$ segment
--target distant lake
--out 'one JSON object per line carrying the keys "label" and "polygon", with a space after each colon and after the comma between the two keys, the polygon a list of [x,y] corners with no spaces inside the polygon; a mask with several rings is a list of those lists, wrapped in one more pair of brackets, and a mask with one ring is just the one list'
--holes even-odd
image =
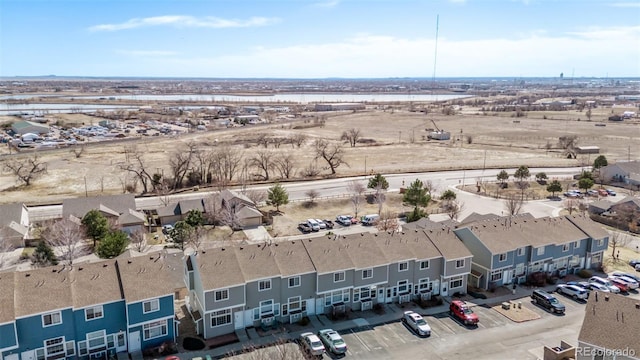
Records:
{"label": "distant lake", "polygon": [[[421,101],[425,102],[434,101],[443,101],[455,99],[471,97],[471,95],[451,94],[397,94],[375,93],[362,94],[334,93],[319,94],[313,93],[298,93],[294,94],[254,95],[212,94],[203,95],[199,94],[131,95],[74,96],[64,95],[57,95],[62,99],[98,99],[102,98],[106,99],[147,101],[191,101],[224,102],[247,102],[256,103],[267,102],[300,103],[337,102],[400,102]],[[43,96],[53,96],[50,94],[33,94],[31,95],[23,94],[12,96],[1,96],[0,100],[37,98]]]}
{"label": "distant lake", "polygon": [[77,110],[84,112],[94,112],[98,110],[110,111],[117,110],[137,110],[137,108],[125,105],[103,105],[81,104],[20,104],[14,104],[0,103],[0,115],[10,115],[26,113],[27,114],[61,113],[71,113]]}

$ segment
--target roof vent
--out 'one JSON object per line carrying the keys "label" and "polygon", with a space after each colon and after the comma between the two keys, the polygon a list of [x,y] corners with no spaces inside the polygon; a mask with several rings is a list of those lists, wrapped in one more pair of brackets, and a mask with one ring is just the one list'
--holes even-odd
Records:
{"label": "roof vent", "polygon": [[225,251],[225,248],[221,248],[221,251]]}
{"label": "roof vent", "polygon": [[635,303],[635,305],[636,309],[640,309],[640,303]]}
{"label": "roof vent", "polygon": [[83,270],[83,268],[81,267],[79,267],[78,270],[79,271]]}
{"label": "roof vent", "polygon": [[103,264],[103,268],[108,267],[108,264],[104,263],[106,264]]}
{"label": "roof vent", "polygon": [[240,251],[241,250],[245,249],[243,247],[239,247]]}
{"label": "roof vent", "polygon": [[609,296],[607,295],[605,295],[605,301],[609,301]]}
{"label": "roof vent", "polygon": [[31,274],[30,273],[26,273],[25,276],[26,277],[30,277]]}
{"label": "roof vent", "polygon": [[132,263],[132,260],[128,260],[127,263],[130,264]]}

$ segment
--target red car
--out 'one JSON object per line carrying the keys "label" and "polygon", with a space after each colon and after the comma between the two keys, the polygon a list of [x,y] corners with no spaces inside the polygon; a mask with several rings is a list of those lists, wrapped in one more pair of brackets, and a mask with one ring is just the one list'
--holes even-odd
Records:
{"label": "red car", "polygon": [[628,292],[629,290],[629,288],[627,284],[619,279],[618,279],[614,277],[609,277],[608,279],[612,284],[620,289],[620,292]]}
{"label": "red car", "polygon": [[474,313],[464,301],[455,300],[451,302],[449,311],[451,315],[466,325],[477,325],[479,321],[478,315]]}

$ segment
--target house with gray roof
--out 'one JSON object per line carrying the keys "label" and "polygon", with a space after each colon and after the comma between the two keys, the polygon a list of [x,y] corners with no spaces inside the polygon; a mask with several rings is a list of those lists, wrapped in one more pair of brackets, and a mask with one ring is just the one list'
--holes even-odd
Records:
{"label": "house with gray roof", "polygon": [[[640,359],[640,339],[638,335],[640,331],[640,305],[636,299],[629,298],[623,295],[593,291],[588,298],[585,314],[582,326],[578,336],[578,345],[576,353],[578,360],[605,359],[636,360]],[[611,356],[597,356],[601,354],[608,354]]]}
{"label": "house with gray roof", "polygon": [[27,207],[22,203],[13,203],[9,204],[0,205],[0,249],[9,248],[24,247],[30,225]]}
{"label": "house with gray roof", "polygon": [[599,169],[601,176],[605,181],[618,182],[634,186],[640,186],[640,161],[636,160],[632,161],[620,161],[603,167]]}
{"label": "house with gray roof", "polygon": [[132,194],[122,194],[120,195],[112,195],[92,197],[86,197],[70,198],[63,200],[62,211],[63,218],[72,218],[82,219],[90,210],[97,210],[104,216],[112,222],[120,227],[120,229],[130,234],[136,231],[143,231],[147,221],[146,217],[143,213],[136,210],[135,196]]}
{"label": "house with gray roof", "polygon": [[257,208],[255,203],[245,195],[240,192],[225,189],[217,193],[213,194],[206,203],[207,212],[220,214],[217,217],[225,218],[226,222],[233,222],[235,226],[242,227],[253,227],[262,225],[262,214]]}
{"label": "house with gray roof", "polygon": [[437,229],[424,230],[427,237],[434,245],[438,250],[442,256],[443,267],[437,270],[440,274],[440,294],[446,296],[457,293],[466,293],[467,285],[467,279],[471,272],[472,254],[455,234],[450,226]]}
{"label": "house with gray roof", "polygon": [[156,209],[157,214],[161,224],[164,225],[174,225],[176,222],[185,220],[188,213],[192,210],[197,210],[204,214],[206,213],[204,199],[192,199],[190,200],[182,200],[176,203],[170,204]]}

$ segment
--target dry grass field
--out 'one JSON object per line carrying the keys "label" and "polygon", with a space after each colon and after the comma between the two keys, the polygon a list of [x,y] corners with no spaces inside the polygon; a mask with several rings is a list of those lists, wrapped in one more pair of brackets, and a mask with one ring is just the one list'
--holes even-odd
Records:
{"label": "dry grass field", "polygon": [[[352,113],[320,114],[326,121],[324,126],[294,129],[303,124],[303,120],[187,134],[176,138],[162,137],[145,137],[134,141],[101,143],[89,146],[79,159],[68,149],[42,151],[37,154],[48,166],[48,173],[28,187],[18,186],[15,178],[6,171],[0,173],[0,203],[24,202],[28,204],[58,202],[64,198],[86,194],[93,195],[123,192],[123,183],[130,180],[120,166],[125,163],[125,148],[133,144],[142,151],[149,171],[169,173],[169,160],[175,152],[184,150],[188,142],[196,142],[201,149],[228,143],[246,158],[262,147],[254,142],[259,135],[287,137],[294,133],[303,133],[309,138],[300,149],[284,144],[278,149],[269,148],[274,152],[294,153],[297,168],[301,169],[316,161],[319,168],[326,167],[322,159],[316,160],[311,144],[313,139],[322,138],[338,142],[342,132],[353,128],[360,129],[362,138],[371,141],[352,148],[344,142],[346,165],[339,166],[336,176],[361,175],[372,172],[391,173],[429,171],[468,168],[503,168],[520,166],[568,166],[583,165],[593,161],[593,156],[582,155],[575,159],[566,159],[556,147],[559,136],[576,135],[578,145],[596,145],[610,161],[638,157],[637,151],[640,147],[640,122],[636,119],[617,123],[607,122],[605,127],[593,126],[609,117],[612,108],[595,108],[590,122],[583,113],[575,111],[547,112],[533,112],[517,119],[508,113],[483,114],[479,109],[464,107],[456,115],[426,114],[401,110],[368,110]],[[438,127],[452,133],[452,141],[426,140],[426,128],[433,128],[432,119]],[[88,123],[96,119],[80,114],[51,114],[66,123]],[[329,176],[329,170],[324,168],[320,176]],[[2,147],[0,154],[8,155],[8,148]],[[29,156],[32,154],[22,153],[11,157]],[[4,117],[0,122],[14,119]],[[319,114],[312,113],[310,119]]]}

